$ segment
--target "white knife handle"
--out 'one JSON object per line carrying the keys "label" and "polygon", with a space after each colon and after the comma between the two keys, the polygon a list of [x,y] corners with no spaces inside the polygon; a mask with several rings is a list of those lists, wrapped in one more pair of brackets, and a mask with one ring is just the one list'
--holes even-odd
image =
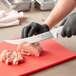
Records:
{"label": "white knife handle", "polygon": [[51,32],[54,37],[54,38],[58,38],[58,34],[61,34],[61,32],[63,28],[63,26],[61,26],[55,29],[52,29]]}

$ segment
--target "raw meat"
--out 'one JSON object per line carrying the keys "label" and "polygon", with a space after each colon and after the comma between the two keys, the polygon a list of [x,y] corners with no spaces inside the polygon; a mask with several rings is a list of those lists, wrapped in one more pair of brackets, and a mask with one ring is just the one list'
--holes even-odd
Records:
{"label": "raw meat", "polygon": [[13,58],[16,57],[17,57],[17,52],[15,50],[12,54]]}
{"label": "raw meat", "polygon": [[8,55],[9,56],[7,53],[10,51],[8,50],[3,50],[3,51],[0,56],[0,61],[5,62]]}
{"label": "raw meat", "polygon": [[20,52],[22,53],[20,54],[28,55],[39,56],[41,52],[42,48],[40,44],[38,43],[28,44],[30,43],[22,42],[24,43],[20,43],[17,48],[17,51]]}
{"label": "raw meat", "polygon": [[7,58],[6,60],[6,64],[8,64],[8,65],[12,63],[12,59],[11,58]]}
{"label": "raw meat", "polygon": [[15,51],[14,53],[15,55],[14,54],[15,58],[14,56],[13,63],[13,65],[18,65],[18,64],[23,62],[24,60],[21,54],[18,52],[16,56]]}
{"label": "raw meat", "polygon": [[5,54],[1,54],[0,57],[0,61],[5,62],[6,60]]}
{"label": "raw meat", "polygon": [[18,57],[19,63],[24,61],[24,60],[20,52],[18,52]]}
{"label": "raw meat", "polygon": [[18,65],[18,64],[23,62],[24,60],[20,52],[17,53],[16,51],[12,52],[8,50],[3,50],[3,51],[0,56],[0,61],[4,62],[9,65],[9,64]]}
{"label": "raw meat", "polygon": [[10,51],[6,53],[6,58],[10,58],[10,57],[12,54],[12,52]]}
{"label": "raw meat", "polygon": [[18,65],[18,58],[16,56],[13,60],[13,65]]}

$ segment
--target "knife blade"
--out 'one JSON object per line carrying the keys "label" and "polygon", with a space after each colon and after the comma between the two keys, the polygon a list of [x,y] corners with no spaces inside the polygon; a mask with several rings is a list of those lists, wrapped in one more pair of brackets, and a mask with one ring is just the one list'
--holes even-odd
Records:
{"label": "knife blade", "polygon": [[63,28],[63,26],[56,28],[44,33],[30,37],[21,39],[13,40],[4,40],[5,42],[16,45],[20,44],[20,43],[25,41],[25,42],[29,43],[33,43],[37,42],[48,39],[53,38],[57,38],[58,36],[58,34],[60,34]]}

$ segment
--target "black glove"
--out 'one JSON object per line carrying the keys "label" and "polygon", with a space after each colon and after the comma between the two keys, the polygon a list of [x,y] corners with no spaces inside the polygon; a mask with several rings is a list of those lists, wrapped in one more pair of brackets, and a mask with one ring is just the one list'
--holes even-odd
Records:
{"label": "black glove", "polygon": [[26,26],[22,29],[22,33],[21,37],[24,38],[29,37],[35,34],[35,35],[43,33],[49,31],[49,27],[45,24],[41,25],[37,23],[33,22],[32,23],[27,26]]}
{"label": "black glove", "polygon": [[61,33],[62,37],[66,37],[67,35],[68,38],[72,36],[72,35],[76,35],[76,13],[73,13],[65,19],[63,21],[61,24],[61,26],[64,25],[63,29]]}

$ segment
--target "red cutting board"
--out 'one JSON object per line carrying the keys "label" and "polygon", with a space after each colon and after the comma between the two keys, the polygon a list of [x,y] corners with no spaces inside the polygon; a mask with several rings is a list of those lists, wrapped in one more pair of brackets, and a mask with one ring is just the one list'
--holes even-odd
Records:
{"label": "red cutting board", "polygon": [[[23,76],[28,75],[35,72],[39,71],[52,66],[63,62],[71,59],[76,57],[76,54],[69,50],[64,47],[58,43],[53,40],[49,39],[48,40],[42,41],[40,44],[42,45],[43,49],[40,57],[29,56],[25,56],[25,62],[21,64],[16,66],[12,65],[8,65],[4,63],[0,62],[0,76]],[[7,49],[11,50],[12,51],[16,51],[17,46],[15,45],[9,44],[5,42],[1,42],[0,45],[0,54],[2,50]]]}

